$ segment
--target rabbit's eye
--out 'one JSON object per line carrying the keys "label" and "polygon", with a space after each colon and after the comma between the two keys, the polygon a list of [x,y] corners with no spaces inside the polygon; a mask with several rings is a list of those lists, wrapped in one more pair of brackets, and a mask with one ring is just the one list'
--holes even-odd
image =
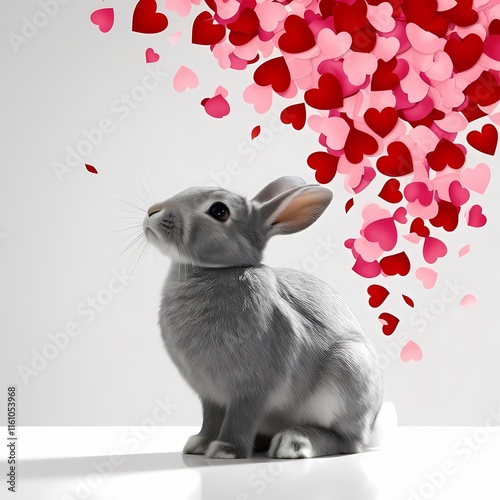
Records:
{"label": "rabbit's eye", "polygon": [[220,202],[215,202],[210,208],[208,212],[211,216],[218,220],[222,221],[226,221],[229,217],[230,212],[229,211],[228,207],[224,204]]}

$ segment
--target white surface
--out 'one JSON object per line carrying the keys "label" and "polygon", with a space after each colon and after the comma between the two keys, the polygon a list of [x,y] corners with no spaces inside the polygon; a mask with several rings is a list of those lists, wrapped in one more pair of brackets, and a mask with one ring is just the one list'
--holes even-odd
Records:
{"label": "white surface", "polygon": [[180,450],[188,436],[198,431],[197,427],[140,427],[22,427],[18,429],[18,481],[16,498],[23,500],[63,500],[91,498],[98,500],[135,500],[142,498],[149,500],[248,500],[253,499],[296,500],[409,500],[430,499],[448,500],[493,499],[499,497],[498,468],[500,449],[500,427],[399,427],[382,449],[355,455],[298,460],[273,460],[260,455],[244,460],[224,460],[182,455]]}

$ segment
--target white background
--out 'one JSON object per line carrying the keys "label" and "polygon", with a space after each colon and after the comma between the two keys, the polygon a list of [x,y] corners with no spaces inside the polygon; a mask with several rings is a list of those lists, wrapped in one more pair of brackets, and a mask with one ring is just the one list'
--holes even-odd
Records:
{"label": "white background", "polygon": [[[80,305],[106,288],[115,271],[131,273],[140,255],[129,250],[120,256],[135,231],[114,232],[141,221],[140,211],[119,201],[126,198],[144,210],[154,200],[162,200],[189,186],[218,182],[230,189],[252,197],[264,184],[282,175],[298,175],[314,183],[313,173],[304,162],[310,152],[319,149],[314,132],[281,126],[276,116],[287,103],[276,98],[271,113],[259,115],[241,99],[243,90],[251,81],[252,70],[241,72],[221,70],[207,47],[191,46],[189,28],[194,12],[185,20],[171,12],[168,31],[157,35],[141,35],[130,31],[134,1],[102,2],[95,0],[59,5],[59,12],[16,50],[9,39],[43,9],[33,0],[20,3],[3,3],[0,8],[2,77],[1,103],[3,164],[0,173],[0,261],[2,388],[17,384],[20,425],[133,425],[149,415],[161,399],[178,405],[166,425],[197,425],[201,419],[200,404],[166,355],[160,339],[157,317],[160,290],[169,264],[165,258],[150,252],[135,269],[133,280],[88,324]],[[350,271],[354,261],[342,241],[358,235],[363,204],[375,200],[381,184],[377,182],[355,199],[355,206],[346,217],[343,206],[349,197],[339,177],[329,186],[335,191],[335,201],[314,227],[293,236],[275,238],[268,246],[265,263],[274,266],[301,266],[330,283],[343,294],[360,319],[384,359],[386,398],[395,402],[402,425],[482,425],[490,410],[500,405],[500,339],[498,335],[498,194],[498,161],[469,149],[468,166],[485,160],[492,168],[492,182],[484,197],[474,196],[484,207],[489,223],[482,229],[467,228],[463,220],[457,233],[444,235],[450,254],[438,264],[439,278],[435,288],[427,292],[413,275],[385,283],[393,292],[385,304],[403,320],[393,337],[383,336],[377,312],[368,306],[366,288],[370,282]],[[19,374],[19,366],[31,367],[33,357],[50,343],[49,335],[63,331],[67,322],[75,322],[82,332],[24,384]],[[53,168],[55,162],[64,163],[68,147],[75,148],[103,119],[111,122],[111,129],[80,163],[59,180]],[[220,121],[207,116],[199,103],[221,84],[228,89],[231,114]],[[173,75],[182,63],[200,76],[200,87],[178,95],[172,88]],[[104,35],[88,20],[92,10],[115,6],[115,27]],[[402,363],[398,353],[409,337],[420,345],[424,354],[420,362]],[[137,88],[149,72],[159,70],[159,84],[145,95]],[[325,260],[314,260],[315,250],[326,240],[337,243]],[[465,293],[476,294],[478,306],[463,310],[458,302]],[[134,109],[120,104],[123,93],[145,97]],[[150,46],[162,55],[159,63],[146,65],[143,52]],[[458,282],[462,287],[447,305],[439,297],[450,297],[448,283]],[[416,301],[416,313],[403,303],[400,293],[408,294]],[[169,44],[168,35],[184,29],[179,46]],[[263,130],[258,140],[250,141],[250,130],[259,123]],[[457,249],[470,242],[471,254],[459,259]],[[419,308],[434,308],[433,320],[425,319]],[[100,173],[94,176],[85,170],[83,162],[94,165]],[[240,169],[234,177],[222,172],[230,165]],[[141,183],[149,190],[148,179],[154,193],[147,201]],[[488,120],[473,122],[474,130]],[[5,412],[1,412],[0,424],[5,424]]]}

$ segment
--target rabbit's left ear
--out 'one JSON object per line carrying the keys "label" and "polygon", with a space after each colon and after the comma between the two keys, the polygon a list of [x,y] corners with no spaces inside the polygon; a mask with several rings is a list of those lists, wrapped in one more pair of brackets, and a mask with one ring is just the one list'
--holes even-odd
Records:
{"label": "rabbit's left ear", "polygon": [[308,227],[316,221],[329,205],[333,197],[332,191],[324,186],[306,185],[306,186],[293,188],[278,195],[265,203],[259,208],[261,224],[263,232],[269,237],[278,234],[291,234],[302,230]]}
{"label": "rabbit's left ear", "polygon": [[299,177],[293,176],[283,176],[270,183],[261,190],[252,200],[259,203],[263,203],[286,191],[290,190],[292,188],[304,186],[307,185],[305,181]]}

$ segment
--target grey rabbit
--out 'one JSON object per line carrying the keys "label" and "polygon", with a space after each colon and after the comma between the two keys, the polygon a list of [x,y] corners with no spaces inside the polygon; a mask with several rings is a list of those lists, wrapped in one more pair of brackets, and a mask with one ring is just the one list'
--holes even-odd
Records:
{"label": "grey rabbit", "polygon": [[143,223],[146,239],[173,260],[163,290],[159,318],[162,337],[169,355],[185,379],[202,400],[203,420],[201,431],[188,439],[183,452],[213,458],[246,458],[256,449],[266,450],[270,458],[301,458],[360,452],[368,446],[382,402],[383,385],[378,356],[355,316],[337,292],[320,279],[293,269],[268,267],[261,263],[264,249],[270,237],[298,232],[308,227],[320,217],[332,200],[332,190],[320,185],[307,185],[300,177],[280,177],[265,187],[251,200],[218,187],[193,187],[150,207]]}

